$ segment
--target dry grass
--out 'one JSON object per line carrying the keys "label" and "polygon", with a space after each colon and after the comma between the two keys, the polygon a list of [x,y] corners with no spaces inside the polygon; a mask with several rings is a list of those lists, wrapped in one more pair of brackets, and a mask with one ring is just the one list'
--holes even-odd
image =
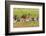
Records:
{"label": "dry grass", "polygon": [[39,22],[35,21],[32,21],[28,22],[16,22],[14,25],[14,27],[34,27],[39,26]]}

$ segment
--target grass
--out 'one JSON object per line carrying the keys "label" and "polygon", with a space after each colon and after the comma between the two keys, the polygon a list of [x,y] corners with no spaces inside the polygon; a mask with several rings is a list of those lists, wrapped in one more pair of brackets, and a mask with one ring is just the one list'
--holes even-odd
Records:
{"label": "grass", "polygon": [[16,22],[14,25],[14,27],[35,27],[39,26],[39,22],[35,21],[32,21],[28,22]]}
{"label": "grass", "polygon": [[14,8],[13,11],[14,16],[17,15],[17,17],[20,17],[24,14],[28,15],[30,13],[31,16],[34,17],[38,17],[39,15],[39,9],[35,9],[33,8],[29,9],[25,8]]}

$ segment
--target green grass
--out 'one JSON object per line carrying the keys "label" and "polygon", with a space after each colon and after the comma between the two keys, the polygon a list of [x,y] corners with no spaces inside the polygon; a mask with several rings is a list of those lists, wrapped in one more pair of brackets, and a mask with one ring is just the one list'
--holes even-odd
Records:
{"label": "green grass", "polygon": [[31,16],[34,17],[38,17],[39,15],[39,9],[35,9],[33,8],[29,9],[25,8],[14,8],[13,11],[14,16],[17,15],[17,17],[20,17],[24,14],[28,15],[30,13]]}

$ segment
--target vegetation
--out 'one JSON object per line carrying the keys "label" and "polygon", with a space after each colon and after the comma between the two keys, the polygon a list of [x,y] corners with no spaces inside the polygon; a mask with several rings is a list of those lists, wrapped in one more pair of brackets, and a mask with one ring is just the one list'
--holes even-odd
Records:
{"label": "vegetation", "polygon": [[35,17],[39,16],[39,10],[37,9],[33,9],[21,8],[16,8],[12,9],[15,10],[13,12],[14,16],[17,15],[17,17],[20,17],[24,15],[25,13],[25,15],[29,15],[33,17]]}

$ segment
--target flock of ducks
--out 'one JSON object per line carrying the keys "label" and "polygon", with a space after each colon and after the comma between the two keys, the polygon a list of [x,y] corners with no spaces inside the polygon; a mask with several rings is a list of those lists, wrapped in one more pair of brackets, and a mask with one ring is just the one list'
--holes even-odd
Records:
{"label": "flock of ducks", "polygon": [[35,21],[39,21],[39,18],[37,17],[34,18],[30,17],[26,16],[28,17],[22,17],[17,19],[15,16],[13,19],[13,23],[20,22],[24,22]]}

